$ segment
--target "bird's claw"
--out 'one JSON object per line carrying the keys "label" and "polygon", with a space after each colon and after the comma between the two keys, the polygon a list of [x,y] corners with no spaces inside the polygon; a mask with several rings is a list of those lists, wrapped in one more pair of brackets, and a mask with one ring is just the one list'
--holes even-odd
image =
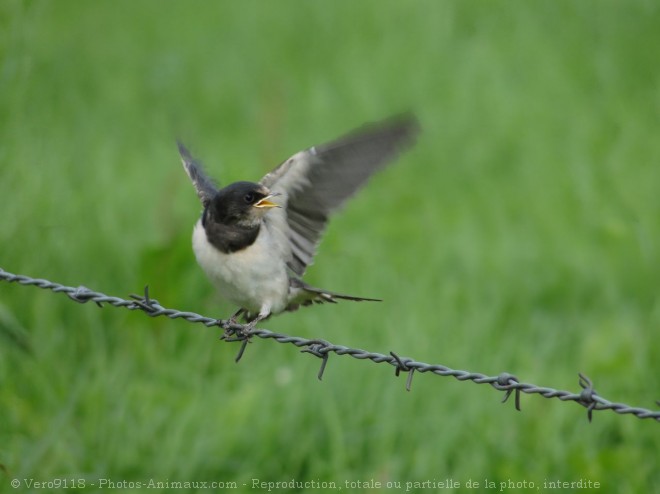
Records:
{"label": "bird's claw", "polygon": [[250,321],[246,324],[240,324],[235,319],[245,311],[242,309],[233,314],[228,320],[221,320],[217,322],[224,330],[224,334],[220,337],[225,341],[231,342],[242,341],[241,346],[235,360],[237,362],[241,359],[244,352],[254,333],[253,332],[257,323],[263,320],[266,316],[260,315]]}
{"label": "bird's claw", "polygon": [[242,327],[238,330],[243,337],[248,338],[250,337],[256,325],[259,321],[261,319],[257,318],[244,325],[239,325]]}
{"label": "bird's claw", "polygon": [[244,313],[244,309],[241,308],[230,316],[230,318],[225,320],[219,320],[219,326],[223,328],[227,332],[234,333],[238,329],[242,328],[244,326],[238,322],[238,318]]}

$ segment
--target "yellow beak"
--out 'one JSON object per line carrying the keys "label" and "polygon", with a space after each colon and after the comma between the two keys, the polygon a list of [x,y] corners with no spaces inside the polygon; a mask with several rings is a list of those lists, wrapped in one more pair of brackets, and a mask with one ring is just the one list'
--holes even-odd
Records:
{"label": "yellow beak", "polygon": [[280,195],[279,193],[273,193],[269,195],[260,200],[256,203],[255,202],[254,207],[259,208],[267,208],[282,207],[270,201],[267,199],[273,198],[272,197]]}

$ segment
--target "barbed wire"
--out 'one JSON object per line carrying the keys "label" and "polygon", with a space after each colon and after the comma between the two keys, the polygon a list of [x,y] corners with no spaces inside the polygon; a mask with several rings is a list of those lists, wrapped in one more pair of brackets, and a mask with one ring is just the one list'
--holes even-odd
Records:
{"label": "barbed wire", "polygon": [[506,402],[513,393],[515,408],[520,411],[520,393],[531,394],[538,394],[546,398],[556,398],[562,401],[573,401],[587,408],[587,415],[590,422],[594,411],[611,410],[619,414],[631,414],[640,419],[652,419],[660,422],[660,412],[610,401],[596,393],[591,379],[579,373],[579,386],[583,389],[577,393],[521,382],[515,375],[504,372],[496,376],[490,376],[480,373],[452,369],[444,365],[423,363],[391,352],[388,355],[334,344],[322,339],[308,339],[256,328],[250,329],[245,325],[226,320],[212,318],[189,312],[166,308],[150,297],[148,285],[142,295],[130,295],[130,299],[112,296],[91,290],[83,286],[73,287],[38,278],[10,273],[0,268],[0,280],[27,286],[34,286],[44,289],[66,294],[71,300],[81,303],[94,302],[100,307],[107,305],[132,310],[139,310],[152,317],[164,316],[173,319],[183,319],[189,322],[203,324],[208,327],[219,326],[225,331],[221,339],[227,342],[240,342],[241,346],[235,360],[239,361],[243,355],[249,341],[255,336],[262,339],[270,339],[283,344],[289,343],[321,359],[321,365],[317,379],[322,379],[330,354],[347,355],[360,360],[367,360],[377,363],[387,363],[395,367],[395,376],[403,372],[407,373],[406,389],[410,391],[414,372],[430,373],[440,376],[451,376],[460,381],[471,381],[477,384],[489,384],[498,391],[506,392],[502,402]]}

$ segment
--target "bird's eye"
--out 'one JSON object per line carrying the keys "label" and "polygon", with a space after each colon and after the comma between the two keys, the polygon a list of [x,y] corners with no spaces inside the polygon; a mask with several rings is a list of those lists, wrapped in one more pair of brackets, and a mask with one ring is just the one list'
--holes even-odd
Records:
{"label": "bird's eye", "polygon": [[247,193],[244,197],[244,199],[247,204],[251,204],[254,202],[255,198],[255,194],[251,193]]}

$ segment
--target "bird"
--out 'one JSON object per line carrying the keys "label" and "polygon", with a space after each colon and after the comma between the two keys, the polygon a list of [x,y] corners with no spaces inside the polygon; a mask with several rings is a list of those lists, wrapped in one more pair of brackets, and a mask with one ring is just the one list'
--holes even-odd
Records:
{"label": "bird", "polygon": [[239,307],[225,324],[236,324],[240,315],[247,322],[243,329],[247,334],[259,322],[275,314],[318,303],[335,303],[339,300],[362,301],[382,301],[378,299],[347,295],[315,287],[303,281],[303,275],[314,259],[317,249],[330,217],[367,182],[371,176],[413,145],[420,131],[418,120],[411,114],[402,114],[363,126],[333,141],[299,151],[268,173],[258,182],[239,181],[221,188],[206,174],[202,165],[181,142],[177,141],[182,164],[195,189],[203,210],[193,229],[192,244],[196,260],[223,298]]}

